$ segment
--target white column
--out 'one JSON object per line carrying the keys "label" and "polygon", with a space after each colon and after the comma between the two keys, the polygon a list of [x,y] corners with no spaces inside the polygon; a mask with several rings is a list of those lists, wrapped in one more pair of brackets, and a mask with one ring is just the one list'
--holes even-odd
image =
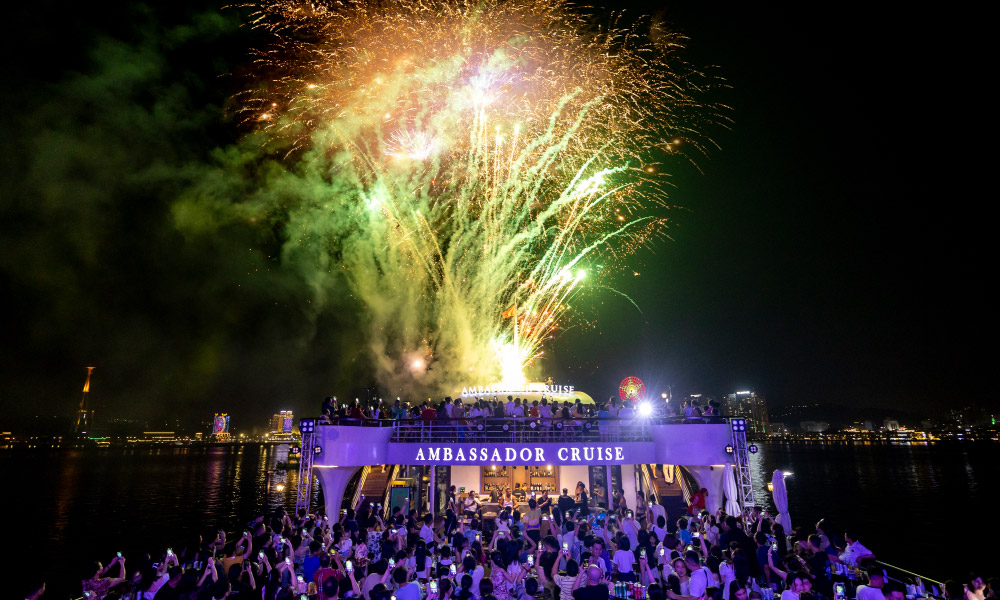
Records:
{"label": "white column", "polygon": [[626,502],[630,510],[635,510],[637,495],[636,497],[637,484],[635,474],[635,465],[622,465],[622,484],[621,486],[624,491]]}
{"label": "white column", "polygon": [[315,466],[313,471],[322,486],[325,502],[326,515],[333,521],[339,519],[343,499],[346,486],[353,475],[358,471],[361,467],[325,467]]}
{"label": "white column", "polygon": [[436,495],[436,468],[433,464],[428,466],[429,472],[429,492],[428,503],[431,514],[436,514],[435,493]]}

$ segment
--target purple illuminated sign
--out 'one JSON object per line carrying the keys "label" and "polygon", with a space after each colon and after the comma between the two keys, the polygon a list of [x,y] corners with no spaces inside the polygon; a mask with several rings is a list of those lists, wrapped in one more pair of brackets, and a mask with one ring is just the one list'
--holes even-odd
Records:
{"label": "purple illuminated sign", "polygon": [[637,464],[656,462],[653,444],[648,442],[630,442],[583,444],[549,443],[522,444],[514,443],[450,443],[431,442],[423,443],[390,444],[388,451],[388,464],[409,464],[490,465],[501,464],[524,465]]}

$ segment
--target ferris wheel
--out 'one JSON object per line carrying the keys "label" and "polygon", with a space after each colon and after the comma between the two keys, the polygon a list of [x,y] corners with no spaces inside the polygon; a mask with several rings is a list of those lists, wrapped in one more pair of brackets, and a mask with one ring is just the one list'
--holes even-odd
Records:
{"label": "ferris wheel", "polygon": [[619,395],[623,401],[639,402],[644,398],[645,392],[645,386],[640,378],[633,376],[628,376],[622,380],[619,386]]}

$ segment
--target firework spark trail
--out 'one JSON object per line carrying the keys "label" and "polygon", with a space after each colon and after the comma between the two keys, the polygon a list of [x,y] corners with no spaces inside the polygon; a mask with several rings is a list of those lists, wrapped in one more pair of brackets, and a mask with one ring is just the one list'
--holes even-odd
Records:
{"label": "firework spark trail", "polygon": [[[661,235],[667,221],[654,209],[667,206],[664,176],[654,165],[677,149],[678,138],[697,151],[708,140],[695,132],[724,119],[718,106],[702,104],[703,92],[716,81],[678,60],[683,39],[645,21],[631,27],[595,26],[563,2],[404,0],[390,3],[280,1],[254,5],[253,24],[274,34],[273,44],[259,53],[262,78],[244,97],[243,114],[264,136],[264,145],[284,169],[241,205],[244,214],[285,225],[285,253],[306,253],[321,270],[342,273],[351,294],[364,305],[371,352],[381,383],[391,389],[445,388],[463,381],[514,378],[543,352],[543,343],[571,322],[570,304],[589,278],[607,277],[627,256]],[[511,325],[500,313],[516,303],[521,334],[516,348],[511,347]],[[598,274],[586,268],[600,263],[612,266]]]}

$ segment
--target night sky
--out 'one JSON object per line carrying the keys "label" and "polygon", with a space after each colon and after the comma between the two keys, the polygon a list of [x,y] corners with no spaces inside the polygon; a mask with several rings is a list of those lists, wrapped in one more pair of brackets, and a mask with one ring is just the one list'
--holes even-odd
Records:
{"label": "night sky", "polygon": [[[1000,409],[989,378],[996,318],[985,292],[991,267],[987,133],[993,106],[985,91],[989,72],[975,65],[986,54],[975,14],[898,12],[859,3],[824,6],[683,2],[635,8],[660,15],[691,38],[687,59],[699,65],[717,65],[731,87],[714,98],[732,107],[733,128],[710,132],[721,148],[692,165],[675,164],[671,239],[632,259],[634,272],[620,286],[642,309],[610,294],[586,301],[598,317],[596,329],[569,332],[552,345],[546,369],[556,379],[606,398],[625,375],[640,375],[652,392],[721,394],[752,387],[775,407],[803,403],[927,411],[972,403]],[[260,242],[239,229],[195,238],[175,228],[170,208],[215,153],[241,134],[231,113],[255,34],[239,27],[240,15],[205,3],[100,7],[45,1],[20,6],[10,15],[4,41],[0,218],[0,293],[7,304],[1,321],[0,393],[6,429],[36,415],[72,415],[88,364],[94,365],[93,400],[103,414],[161,422],[169,416],[188,424],[228,410],[237,426],[260,425],[275,408],[312,409],[327,393],[349,394],[366,383],[353,311],[335,300],[319,313],[302,301],[301,285],[295,274],[248,251]]]}

